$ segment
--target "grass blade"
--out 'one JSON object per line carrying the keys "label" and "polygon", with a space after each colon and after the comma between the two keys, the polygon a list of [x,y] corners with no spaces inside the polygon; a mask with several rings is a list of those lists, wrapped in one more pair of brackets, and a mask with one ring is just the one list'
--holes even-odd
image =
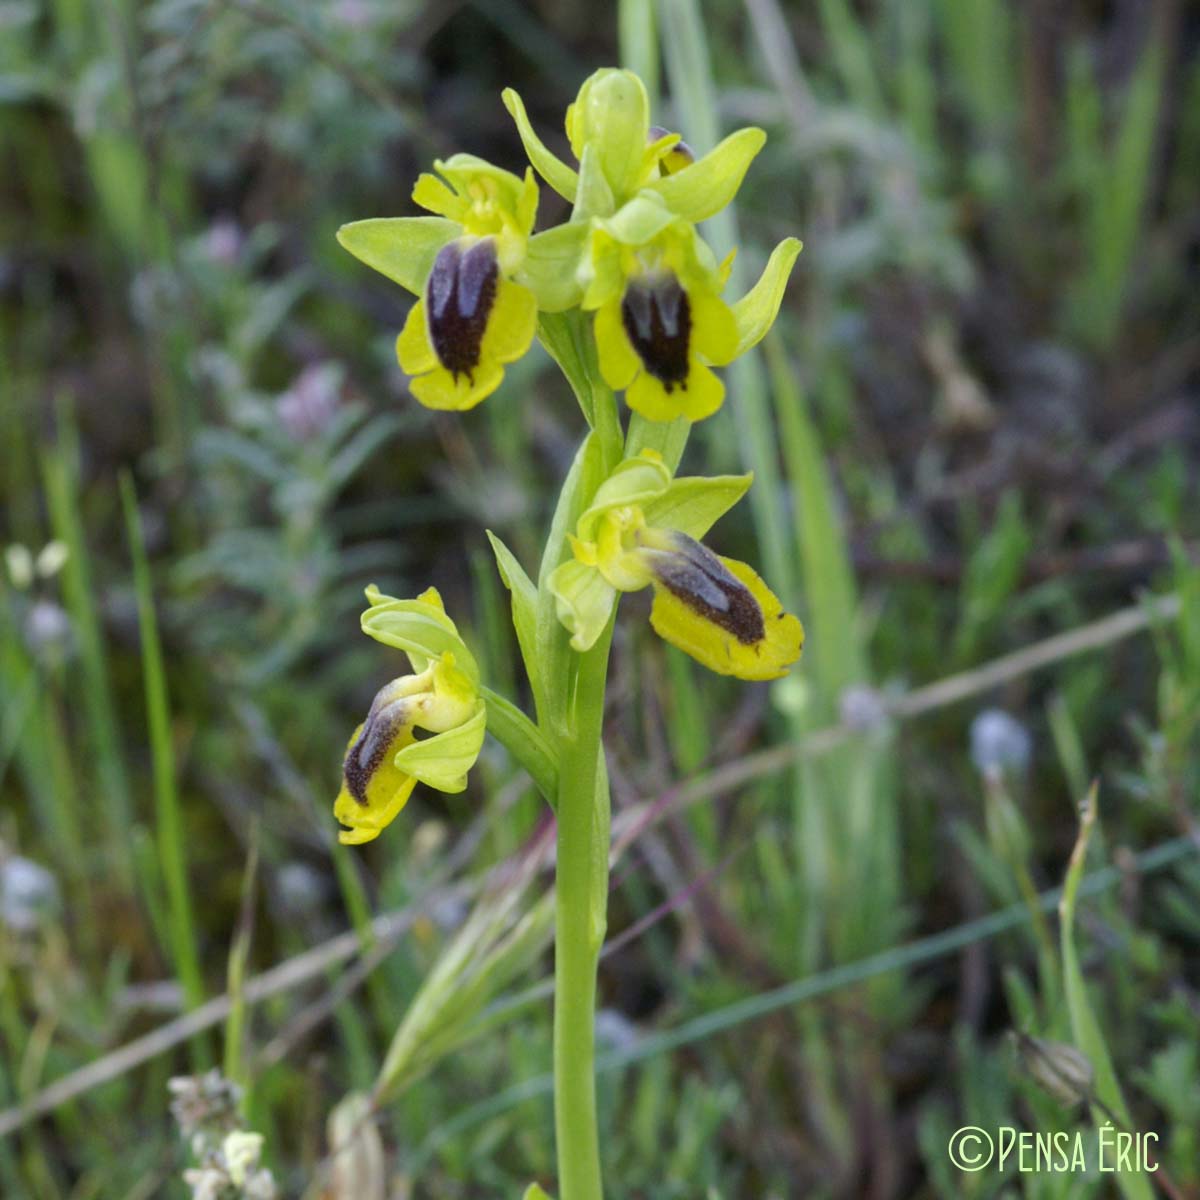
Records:
{"label": "grass blade", "polygon": [[204,989],[188,882],[185,838],[176,778],[176,767],[172,737],[170,705],[148,561],[145,552],[143,533],[132,482],[127,474],[121,477],[120,486],[133,567],[141,636],[143,675],[152,763],[157,847],[163,874],[168,910],[169,954],[180,980],[188,1006],[195,1009],[204,1001]]}

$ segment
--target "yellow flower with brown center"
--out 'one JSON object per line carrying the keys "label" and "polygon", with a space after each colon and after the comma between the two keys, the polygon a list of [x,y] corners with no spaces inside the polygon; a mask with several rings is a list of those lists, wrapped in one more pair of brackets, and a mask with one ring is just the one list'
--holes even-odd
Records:
{"label": "yellow flower with brown center", "polygon": [[605,628],[619,593],[654,588],[651,624],[659,635],[715,672],[752,680],[779,678],[800,655],[805,637],[799,619],[783,611],[780,601],[751,567],[736,560],[718,556],[697,540],[749,487],[750,477],[683,478],[671,480],[658,454],[645,450],[638,457],[625,460],[599,488],[591,506],[582,515],[570,540],[573,557],[556,568],[550,579],[560,621],[572,634],[571,646],[580,652],[590,648]]}
{"label": "yellow flower with brown center", "polygon": [[494,239],[464,237],[448,244],[439,252],[421,299],[413,306],[396,344],[400,367],[412,377],[410,388],[417,401],[432,409],[467,410],[495,391],[504,377],[504,365],[525,355],[536,331],[537,303],[532,292],[501,275]]}
{"label": "yellow flower with brown center", "polygon": [[410,377],[413,397],[430,409],[471,409],[500,386],[506,365],[526,353],[536,332],[538,303],[532,290],[513,280],[524,262],[536,214],[538,191],[530,168],[522,178],[470,155],[460,154],[434,164],[441,177],[423,173],[413,190],[413,200],[438,216],[360,221],[341,228],[338,238],[353,254],[419,295],[396,342],[400,366]]}
{"label": "yellow flower with brown center", "polygon": [[343,827],[338,838],[344,844],[360,844],[374,839],[405,807],[418,781],[448,793],[465,789],[467,773],[481,750],[486,724],[486,707],[479,693],[474,662],[445,613],[437,589],[429,589],[416,600],[401,601],[370,592],[373,603],[363,617],[364,630],[379,640],[407,651],[415,672],[392,680],[376,694],[365,721],[354,731],[344,756],[342,784],[334,804],[334,816]]}
{"label": "yellow flower with brown center", "polygon": [[725,394],[724,384],[711,368],[728,364],[739,352],[739,330],[733,310],[720,298],[729,263],[718,266],[688,223],[674,220],[640,246],[621,242],[622,226],[615,222],[598,223],[591,244],[591,281],[584,293],[582,307],[596,311],[594,328],[601,373],[609,387],[626,392],[627,405],[647,419],[661,422],[684,416],[695,423],[719,409]]}

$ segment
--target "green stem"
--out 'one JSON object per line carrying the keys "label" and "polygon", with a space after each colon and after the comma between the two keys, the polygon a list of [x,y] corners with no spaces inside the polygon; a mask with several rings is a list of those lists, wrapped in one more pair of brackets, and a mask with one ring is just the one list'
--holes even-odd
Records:
{"label": "green stem", "polygon": [[612,629],[611,623],[599,643],[580,657],[569,734],[561,740],[557,837],[554,1055],[555,1111],[560,1200],[603,1200],[596,1114],[594,1026],[597,963],[606,928],[609,827],[609,793],[602,748],[602,724],[608,655]]}

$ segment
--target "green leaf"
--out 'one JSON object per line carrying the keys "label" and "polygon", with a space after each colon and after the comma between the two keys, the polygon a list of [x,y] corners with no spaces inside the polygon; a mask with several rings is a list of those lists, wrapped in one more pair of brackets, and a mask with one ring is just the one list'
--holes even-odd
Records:
{"label": "green leaf", "polygon": [[593,431],[581,444],[559,496],[539,571],[538,592],[537,657],[544,677],[549,721],[556,732],[561,732],[567,718],[567,687],[572,655],[565,632],[557,617],[555,597],[549,586],[550,576],[565,556],[570,554],[565,534],[575,528],[582,509],[588,504],[604,477],[604,450],[601,438]]}
{"label": "green leaf", "polygon": [[644,504],[643,509],[648,524],[662,528],[677,530],[695,539],[702,538],[715,523],[746,494],[753,480],[752,473],[740,476],[686,477],[674,480],[662,495]]}
{"label": "green leaf", "polygon": [[[1094,1097],[1107,1107],[1118,1122],[1127,1130],[1133,1126],[1100,1025],[1091,1006],[1074,939],[1075,909],[1089,842],[1097,817],[1097,787],[1094,783],[1080,806],[1080,824],[1078,838],[1072,853],[1059,906],[1061,955],[1063,963],[1064,987],[1074,1043],[1095,1069]],[[1153,1200],[1153,1190],[1143,1173],[1123,1171],[1116,1173],[1116,1181],[1126,1200]],[[1091,1109],[1097,1126],[1104,1124],[1108,1117],[1094,1102]]]}
{"label": "green leaf", "polygon": [[796,259],[802,248],[802,243],[796,238],[787,238],[776,246],[760,278],[750,291],[732,306],[739,332],[738,357],[762,340],[775,320],[781,303],[785,287]]}
{"label": "green leaf", "polygon": [[592,379],[580,335],[580,321],[590,319],[576,310],[564,312],[541,312],[538,321],[538,339],[560,368],[572,388],[588,426],[595,425],[595,408]]}
{"label": "green leaf", "polygon": [[537,1184],[533,1182],[526,1190],[523,1196],[523,1200],[551,1200],[551,1197]]}
{"label": "green leaf", "polygon": [[457,793],[465,790],[468,772],[477,759],[483,743],[486,727],[487,710],[482,701],[475,715],[459,726],[446,732],[412,742],[397,753],[393,761],[396,767],[427,785],[448,793]]}
{"label": "green leaf", "polygon": [[668,422],[650,421],[634,412],[630,418],[626,444],[626,454],[630,457],[636,456],[644,449],[652,449],[661,455],[669,472],[674,472],[678,467],[690,433],[691,423],[684,416]]}
{"label": "green leaf", "polygon": [[508,750],[512,756],[528,773],[542,795],[553,808],[557,803],[558,775],[558,755],[541,729],[518,707],[506,698],[484,686],[481,691],[487,706],[487,731]]}
{"label": "green leaf", "polygon": [[733,200],[751,162],[765,144],[766,136],[762,129],[747,127],[731,134],[712,150],[694,163],[673,174],[665,176],[649,184],[646,189],[659,195],[673,212],[691,222],[702,221],[714,215]]}
{"label": "green leaf", "polygon": [[540,713],[544,707],[544,695],[537,657],[537,592],[532,582],[513,554],[497,536],[488,529],[487,534],[495,556],[498,570],[504,584],[511,594],[512,617],[527,675],[534,693],[535,704]]}
{"label": "green leaf", "polygon": [[369,218],[342,226],[337,233],[338,242],[358,259],[416,295],[420,295],[438,253],[444,246],[462,233],[461,225],[440,217]]}
{"label": "green leaf", "polygon": [[513,88],[503,90],[502,100],[515,122],[528,158],[535,169],[552,188],[569,201],[575,201],[579,178],[577,173],[548,149],[534,131],[520,96]]}
{"label": "green leaf", "polygon": [[587,222],[569,222],[538,234],[529,240],[525,258],[515,277],[516,282],[531,289],[537,298],[539,310],[543,313],[560,313],[577,305],[582,295],[582,288],[577,277],[589,229]]}

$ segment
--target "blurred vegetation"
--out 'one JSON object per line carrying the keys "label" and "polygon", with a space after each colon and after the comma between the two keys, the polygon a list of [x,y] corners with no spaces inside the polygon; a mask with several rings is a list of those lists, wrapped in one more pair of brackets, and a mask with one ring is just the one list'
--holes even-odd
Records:
{"label": "blurred vegetation", "polygon": [[[623,58],[661,94],[660,122],[703,150],[735,124],[760,123],[771,136],[732,213],[708,231],[750,273],[776,239],[798,232],[807,244],[773,339],[730,372],[731,402],[691,440],[693,466],[756,470],[755,507],[718,529],[719,549],[749,545],[810,632],[802,669],[770,689],[733,689],[625,620],[618,626],[607,742],[617,812],[686,778],[714,793],[640,832],[616,866],[602,993],[607,1173],[620,1197],[1105,1196],[1112,1179],[957,1173],[944,1148],[959,1125],[1073,1128],[1081,1121],[1024,1079],[1003,1033],[1012,1028],[1102,1054],[1132,1127],[1159,1132],[1163,1166],[1179,1196],[1200,1196],[1200,867],[1195,854],[1200,735],[1200,23],[1178,0],[744,0],[625,2],[618,13],[577,2],[336,0],[4,0],[0,5],[0,823],[0,1109],[230,988],[233,1016],[0,1138],[0,1195],[32,1198],[182,1195],[186,1151],[167,1110],[167,1077],[224,1062],[286,1195],[517,1196],[532,1177],[553,1183],[544,925],[502,927],[498,905],[472,970],[470,896],[490,869],[541,836],[542,813],[518,771],[493,745],[464,797],[419,792],[404,819],[366,853],[337,847],[330,810],[344,740],[395,665],[357,633],[364,584],[406,596],[436,581],[498,690],[516,698],[516,650],[481,528],[490,526],[529,564],[580,429],[574,405],[536,354],[510,369],[501,393],[463,419],[444,420],[411,402],[392,352],[408,299],[339,251],[332,234],[344,220],[411,212],[407,190],[430,157],[462,148],[516,168],[521,148],[498,96],[511,83],[562,152],[561,114],[586,73]],[[1180,595],[1179,617],[899,724],[893,701],[904,692],[1137,602],[1147,590]],[[399,1046],[374,1141],[352,1120],[358,1183],[330,1183],[324,1124],[346,1093],[370,1090],[399,1027]],[[1057,932],[1037,896],[1063,881],[1085,789],[1100,780],[1090,868],[1112,867]],[[252,1007],[246,980],[350,927],[362,938],[360,967],[327,967]],[[852,735],[820,757],[781,759],[722,788],[717,768],[841,722]],[[381,937],[371,917],[417,903],[399,938]],[[1017,917],[976,933],[971,922],[1012,904]]]}

